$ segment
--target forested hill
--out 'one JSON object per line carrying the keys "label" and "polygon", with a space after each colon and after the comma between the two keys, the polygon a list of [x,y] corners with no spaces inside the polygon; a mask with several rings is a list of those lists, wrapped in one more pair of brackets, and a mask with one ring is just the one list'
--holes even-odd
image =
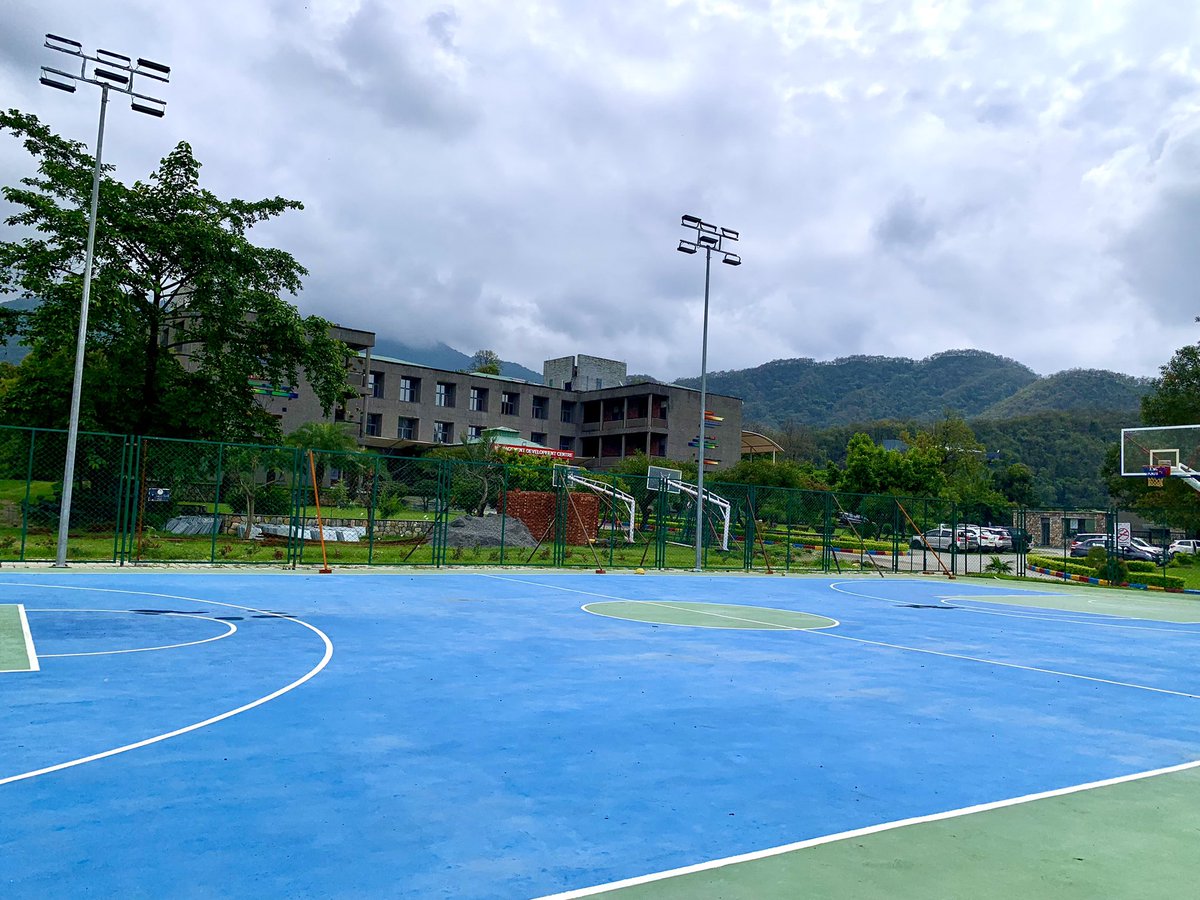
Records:
{"label": "forested hill", "polygon": [[[822,363],[809,359],[776,360],[754,368],[709,373],[708,390],[744,399],[745,422],[778,427],[787,422],[821,427],[887,419],[933,421],[952,411],[970,419],[982,416],[1004,418],[1045,411],[1113,410],[1136,411],[1141,396],[1149,389],[1147,380],[1099,370],[1070,370],[1042,378],[1026,366],[1011,359],[978,350],[950,350],[921,360],[873,356],[853,356]],[[699,378],[679,379],[681,386],[699,387]]]}
{"label": "forested hill", "polygon": [[1148,378],[1138,378],[1105,370],[1085,369],[1070,369],[1039,379],[1006,398],[994,404],[979,415],[984,418],[1009,418],[1047,411],[1133,411],[1139,409],[1141,398],[1149,391],[1152,380]]}
{"label": "forested hill", "polygon": [[[978,350],[951,350],[920,360],[874,356],[852,356],[821,363],[809,358],[777,360],[749,369],[709,373],[707,385],[711,391],[744,399],[743,421],[776,426],[788,421],[819,426],[894,418],[930,420],[940,418],[948,408],[970,418],[1039,380],[1036,372],[1013,360]],[[679,379],[678,384],[698,388],[699,378]]]}

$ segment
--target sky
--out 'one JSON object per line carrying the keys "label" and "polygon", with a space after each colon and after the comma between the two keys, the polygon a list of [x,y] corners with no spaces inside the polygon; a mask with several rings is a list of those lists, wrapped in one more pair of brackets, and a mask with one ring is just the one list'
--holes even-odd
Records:
{"label": "sky", "polygon": [[[292,197],[306,208],[252,231],[257,242],[286,248],[311,272],[296,302],[302,311],[413,344],[443,341],[467,353],[486,348],[540,371],[542,359],[581,353],[626,360],[630,371],[669,379],[700,374],[705,258],[676,253],[683,213],[738,231],[741,267],[712,264],[707,371],[745,368],[783,357],[828,360],[858,354],[922,358],[948,349],[975,348],[1016,359],[1042,375],[1080,366],[1153,376],[1177,348],[1200,338],[1200,245],[1200,5],[1179,0],[857,0],[733,2],[729,0],[468,0],[459,3],[248,0],[169,3],[134,0],[4,0],[0,47],[0,104],[34,114],[56,131],[94,147],[99,93],[85,85],[73,96],[38,85],[39,66],[70,61],[41,45],[46,31],[173,67],[161,121],[110,104],[103,153],[124,182],[145,179],[178,141],[188,141],[203,164],[202,183],[223,197]],[[32,173],[32,161],[11,135],[0,135],[0,185]]]}

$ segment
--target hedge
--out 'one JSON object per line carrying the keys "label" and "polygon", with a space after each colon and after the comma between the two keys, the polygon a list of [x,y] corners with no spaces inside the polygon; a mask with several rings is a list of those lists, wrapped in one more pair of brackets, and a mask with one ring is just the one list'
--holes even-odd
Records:
{"label": "hedge", "polygon": [[[1031,555],[1027,557],[1027,565],[1048,569],[1054,572],[1063,572],[1088,578],[1102,578],[1094,568],[1074,563],[1064,563],[1062,559]],[[1151,577],[1143,577],[1128,583],[1132,586],[1146,586],[1159,587],[1169,591],[1182,591],[1187,584],[1183,577],[1155,575]],[[1149,561],[1130,561],[1129,568],[1140,575],[1146,575],[1157,570]],[[1148,566],[1150,569],[1144,569],[1139,566]]]}

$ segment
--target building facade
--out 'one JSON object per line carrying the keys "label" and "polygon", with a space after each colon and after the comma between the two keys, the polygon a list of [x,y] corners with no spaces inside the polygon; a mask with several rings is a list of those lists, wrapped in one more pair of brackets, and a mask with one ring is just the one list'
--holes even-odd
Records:
{"label": "building facade", "polygon": [[[483,438],[485,429],[509,428],[522,439],[557,452],[553,455],[593,469],[603,469],[639,452],[653,458],[696,461],[700,414],[699,391],[650,381],[627,385],[625,363],[583,355],[545,361],[543,384],[484,374],[451,371],[373,355],[374,334],[340,327],[334,334],[354,349],[347,380],[357,394],[326,418],[305,385],[298,386],[295,398],[263,397],[264,406],[279,418],[285,434],[307,421],[343,421],[364,447],[399,453]],[[707,470],[725,468],[739,461],[741,449],[742,404],[739,399],[712,393],[707,395]]]}

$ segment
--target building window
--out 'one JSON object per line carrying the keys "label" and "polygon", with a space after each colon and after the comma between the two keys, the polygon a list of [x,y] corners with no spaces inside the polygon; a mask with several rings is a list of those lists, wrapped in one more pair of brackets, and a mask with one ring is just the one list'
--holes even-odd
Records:
{"label": "building window", "polygon": [[385,373],[378,371],[371,371],[369,374],[369,382],[368,384],[370,396],[374,398],[384,398],[384,387]]}
{"label": "building window", "polygon": [[595,388],[598,390],[603,388],[603,379],[598,377],[597,376]]}
{"label": "building window", "polygon": [[397,438],[405,440],[416,440],[418,432],[418,420],[414,418],[400,418],[398,424]]}
{"label": "building window", "polygon": [[420,379],[411,377],[401,377],[400,382],[400,400],[407,402],[420,402]]}
{"label": "building window", "polygon": [[453,423],[439,421],[435,421],[433,431],[433,440],[435,443],[446,444],[452,443],[453,439]]}
{"label": "building window", "polygon": [[435,406],[451,408],[455,406],[455,385],[451,383],[441,382],[436,382]]}
{"label": "building window", "polygon": [[379,437],[382,433],[382,414],[378,413],[370,413],[367,415],[366,430],[366,436]]}
{"label": "building window", "polygon": [[472,411],[483,412],[487,412],[487,406],[488,390],[483,388],[471,387],[469,395],[469,409]]}
{"label": "building window", "polygon": [[561,422],[566,423],[572,423],[575,421],[576,407],[576,403],[571,401],[562,401],[561,405],[560,418]]}
{"label": "building window", "polygon": [[531,439],[534,443],[545,446],[547,442],[547,434],[543,432],[531,432]]}
{"label": "building window", "polygon": [[575,438],[564,436],[559,439],[559,450],[573,452],[574,450]]}
{"label": "building window", "polygon": [[532,399],[532,417],[536,419],[548,419],[549,398],[544,396],[534,396]]}
{"label": "building window", "polygon": [[504,415],[518,415],[519,411],[519,394],[516,392],[510,392],[504,391],[501,396],[501,413]]}
{"label": "building window", "polygon": [[470,440],[478,441],[483,439],[483,425],[469,425],[467,433]]}

